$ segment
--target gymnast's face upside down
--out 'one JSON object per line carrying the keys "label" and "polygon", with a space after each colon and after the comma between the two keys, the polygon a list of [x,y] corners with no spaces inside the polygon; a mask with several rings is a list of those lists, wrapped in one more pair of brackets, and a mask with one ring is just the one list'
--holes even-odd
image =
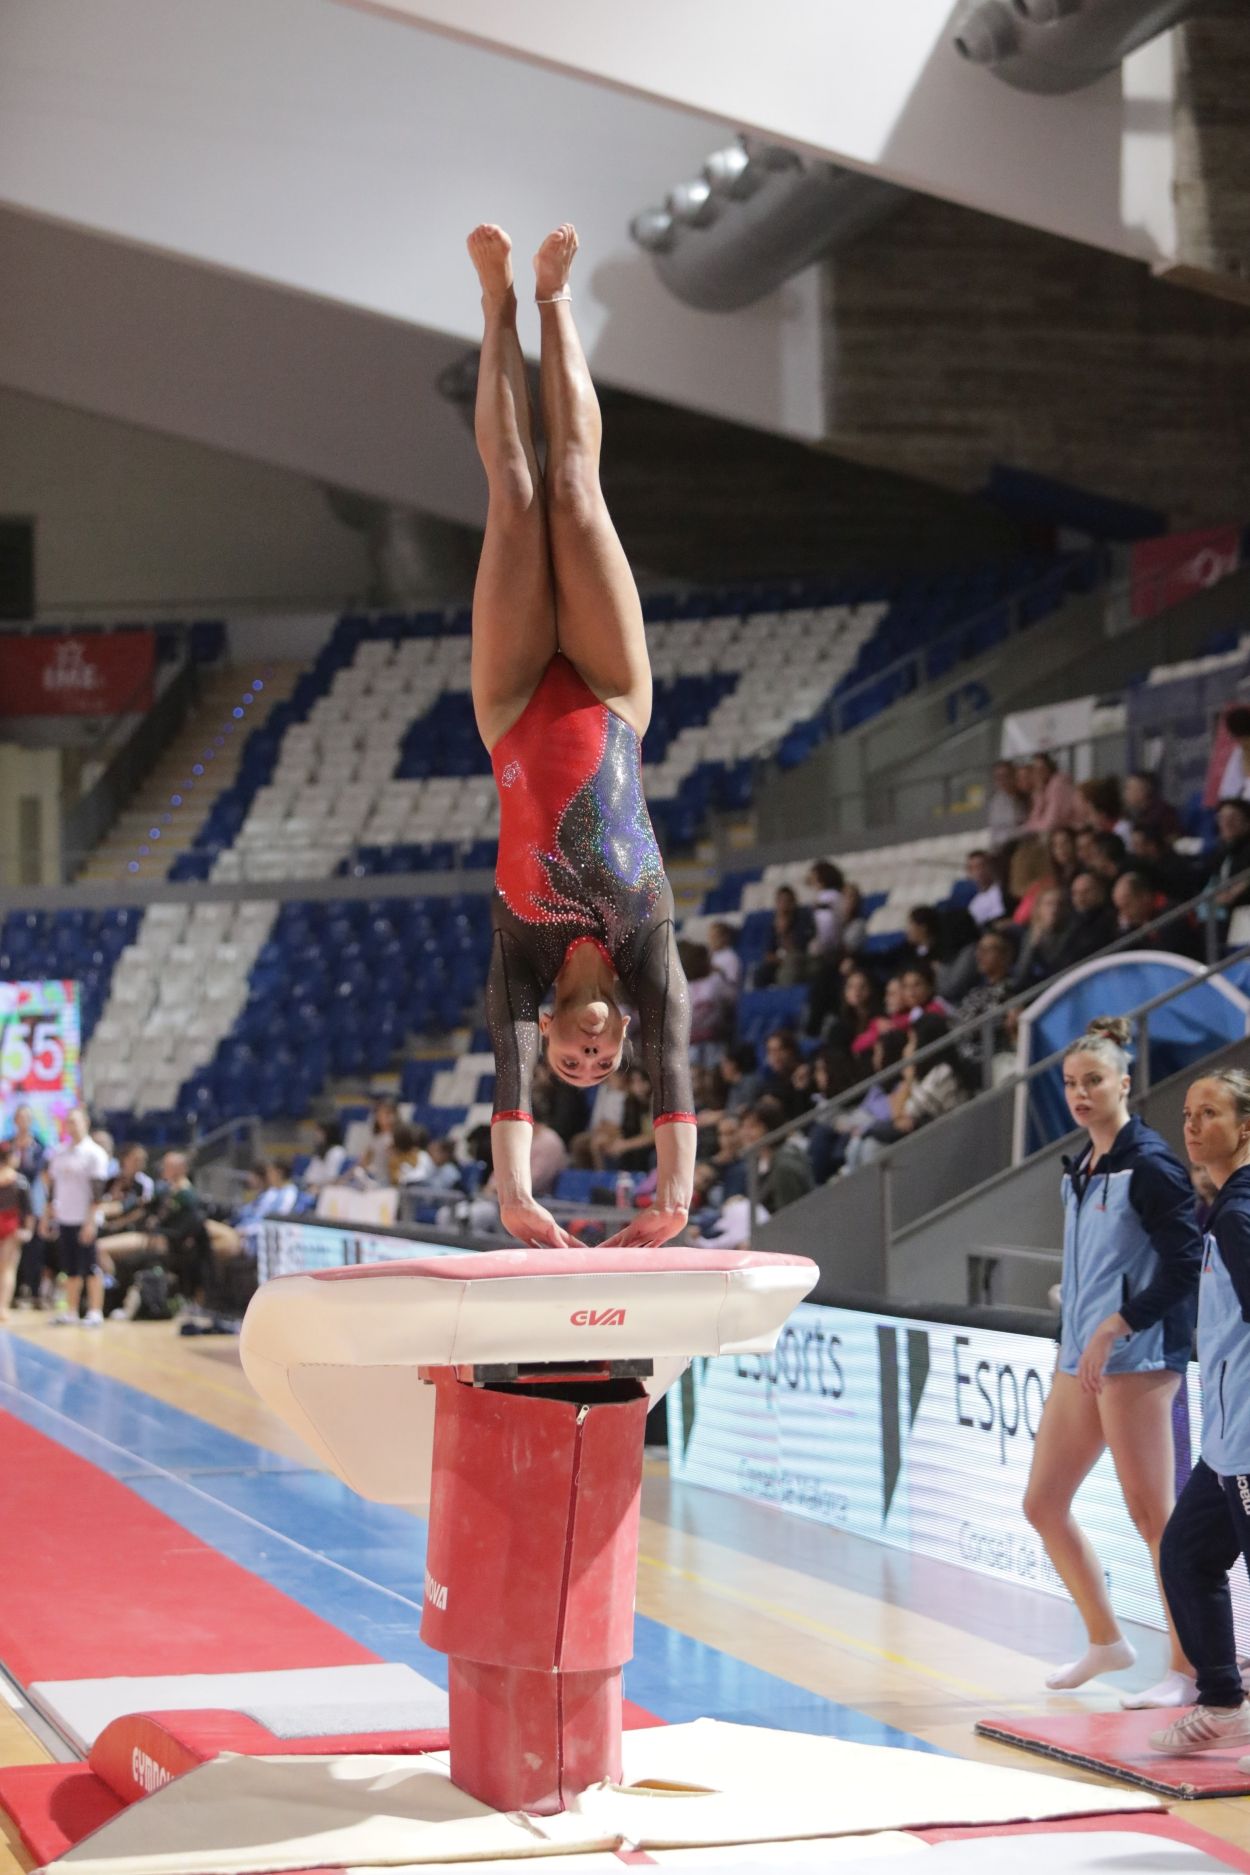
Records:
{"label": "gymnast's face upside down", "polygon": [[587,1001],[561,1000],[558,994],[554,1012],[540,1014],[540,1028],[547,1047],[548,1065],[559,1078],[575,1086],[593,1087],[605,1080],[621,1063],[629,1020],[611,999],[601,994]]}

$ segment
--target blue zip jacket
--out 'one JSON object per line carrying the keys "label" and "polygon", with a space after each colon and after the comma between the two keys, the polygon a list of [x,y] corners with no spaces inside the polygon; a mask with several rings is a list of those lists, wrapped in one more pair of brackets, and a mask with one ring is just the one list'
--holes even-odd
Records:
{"label": "blue zip jacket", "polygon": [[1219,1192],[1209,1215],[1199,1295],[1198,1344],[1202,1375],[1202,1458],[1218,1475],[1238,1477],[1250,1473],[1250,1167],[1243,1167],[1231,1175]]}
{"label": "blue zip jacket", "polygon": [[1119,1311],[1133,1332],[1114,1346],[1105,1372],[1112,1374],[1186,1368],[1192,1345],[1203,1244],[1190,1177],[1161,1136],[1134,1115],[1090,1176],[1091,1142],[1074,1161],[1066,1160],[1062,1191],[1065,1214],[1059,1371],[1075,1375],[1085,1345],[1100,1322]]}

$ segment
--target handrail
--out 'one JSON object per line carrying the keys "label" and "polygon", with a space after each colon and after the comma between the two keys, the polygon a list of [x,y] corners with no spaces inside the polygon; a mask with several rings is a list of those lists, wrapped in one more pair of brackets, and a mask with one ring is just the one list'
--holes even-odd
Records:
{"label": "handrail", "polygon": [[[855,1086],[784,1123],[744,1149],[741,1156],[746,1160],[753,1216],[758,1192],[758,1156],[792,1135],[861,1104],[867,1090],[897,1080],[899,1071],[896,1065],[857,1082]],[[993,1091],[989,1083],[991,1033],[1009,1011],[1027,1007],[1048,985],[1050,979],[1021,991],[979,1016],[949,1031],[944,1037],[917,1050],[912,1059],[913,1066],[943,1056],[962,1041],[980,1037],[983,1078],[982,1094]],[[1091,963],[1140,946],[1141,940],[1176,919],[1181,918],[1233,890],[1250,886],[1250,868],[1224,881],[1207,885],[1196,897],[1166,909],[1147,924],[1134,928],[1082,962]],[[1241,952],[1217,959],[1215,919],[1206,919],[1207,962],[1201,976],[1188,978],[1180,989],[1216,974],[1241,956]]]}

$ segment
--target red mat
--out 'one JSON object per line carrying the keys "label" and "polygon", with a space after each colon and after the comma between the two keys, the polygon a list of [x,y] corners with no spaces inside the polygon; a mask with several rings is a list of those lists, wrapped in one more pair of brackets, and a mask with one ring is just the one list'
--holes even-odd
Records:
{"label": "red mat", "polygon": [[0,1411],[0,1447],[5,1453],[4,1525],[20,1535],[21,1567],[6,1571],[0,1605],[0,1658],[19,1683],[127,1676],[246,1672],[375,1663],[378,1656],[264,1581],[227,1558],[98,1468],[6,1413]]}
{"label": "red mat", "polygon": [[22,1841],[38,1867],[55,1860],[85,1836],[109,1822],[126,1807],[88,1765],[41,1764],[0,1768],[0,1807],[12,1820]]}
{"label": "red mat", "polygon": [[1233,1869],[1250,1873],[1250,1854],[1174,1815],[1155,1815],[1138,1813],[1019,1824],[990,1828],[949,1828],[914,1832],[924,1841],[934,1844],[946,1841],[1006,1838],[1019,1835],[1100,1832],[1141,1833],[1193,1847]]}
{"label": "red mat", "polygon": [[1245,1747],[1181,1757],[1165,1757],[1149,1747],[1149,1734],[1164,1729],[1176,1715],[1173,1711],[1114,1711],[1017,1718],[989,1718],[975,1724],[978,1735],[1087,1770],[1093,1770],[1166,1796],[1188,1799],[1250,1795],[1250,1776],[1236,1769]]}

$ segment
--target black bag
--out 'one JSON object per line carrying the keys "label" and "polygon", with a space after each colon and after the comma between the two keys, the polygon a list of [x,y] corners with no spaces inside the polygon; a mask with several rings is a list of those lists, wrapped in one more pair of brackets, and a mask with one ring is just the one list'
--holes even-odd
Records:
{"label": "black bag", "polygon": [[140,1300],[134,1319],[141,1320],[170,1320],[173,1312],[170,1303],[170,1279],[164,1268],[158,1267],[138,1272],[135,1281]]}

